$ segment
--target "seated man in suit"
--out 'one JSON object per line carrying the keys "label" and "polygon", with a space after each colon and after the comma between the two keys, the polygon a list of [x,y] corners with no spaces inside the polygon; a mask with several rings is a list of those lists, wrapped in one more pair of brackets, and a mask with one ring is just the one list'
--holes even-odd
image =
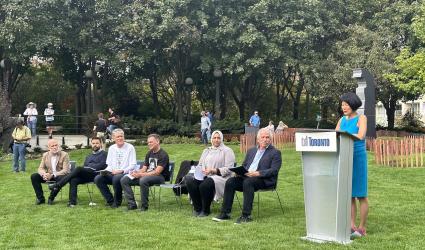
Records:
{"label": "seated man in suit", "polygon": [[91,140],[92,153],[86,157],[83,167],[78,167],[74,169],[71,173],[63,178],[57,182],[48,186],[56,195],[64,185],[65,186],[68,182],[70,183],[69,194],[69,198],[68,207],[74,207],[77,203],[77,185],[94,181],[95,176],[99,173],[97,172],[106,168],[106,163],[107,153],[102,150],[102,143],[101,139],[97,137],[93,137]]}
{"label": "seated man in suit", "polygon": [[168,155],[160,146],[160,137],[156,134],[150,134],[147,140],[149,150],[146,155],[143,167],[139,170],[131,173],[125,176],[121,179],[121,183],[125,196],[128,201],[128,210],[137,209],[133,191],[130,185],[140,185],[141,203],[140,211],[147,211],[148,207],[148,203],[149,187],[155,184],[161,184],[165,182],[165,180],[169,178],[169,159]]}
{"label": "seated man in suit", "polygon": [[[107,205],[113,207],[111,208],[116,208],[120,206],[122,202],[122,190],[120,180],[124,175],[136,170],[137,165],[135,148],[129,143],[125,142],[124,133],[123,129],[115,129],[112,133],[112,139],[114,140],[115,144],[109,147],[106,161],[107,167],[105,168],[105,172],[100,174],[95,177],[94,181],[105,199],[107,203]],[[114,191],[114,197],[108,188],[108,184],[112,184]]]}
{"label": "seated man in suit", "polygon": [[271,145],[272,139],[272,133],[268,128],[263,128],[258,131],[257,138],[258,147],[251,148],[248,152],[242,165],[249,172],[242,176],[237,176],[229,178],[226,182],[225,186],[223,202],[221,210],[221,214],[212,219],[215,221],[229,220],[233,202],[235,191],[243,191],[243,206],[242,215],[237,219],[236,223],[238,224],[252,221],[251,214],[254,197],[255,192],[261,189],[276,187],[278,173],[282,163],[281,152]]}
{"label": "seated man in suit", "polygon": [[[48,147],[49,151],[43,154],[42,160],[38,169],[38,173],[31,174],[31,179],[32,183],[36,196],[36,205],[39,205],[45,203],[45,200],[41,184],[50,181],[60,181],[65,175],[69,174],[70,170],[69,155],[65,152],[59,150],[58,142],[54,139],[50,139],[48,142]],[[48,200],[48,204],[52,205],[55,197],[57,193],[51,192]]]}

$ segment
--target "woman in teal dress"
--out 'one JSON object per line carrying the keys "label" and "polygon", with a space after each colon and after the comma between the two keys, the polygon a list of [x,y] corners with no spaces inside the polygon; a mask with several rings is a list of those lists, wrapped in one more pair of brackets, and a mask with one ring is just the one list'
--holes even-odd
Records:
{"label": "woman in teal dress", "polygon": [[[355,93],[347,93],[341,96],[341,108],[344,115],[339,121],[335,130],[345,131],[357,137],[360,140],[354,141],[353,165],[352,188],[351,220],[352,236],[355,237],[361,237],[366,235],[366,223],[368,212],[367,183],[367,159],[365,138],[367,127],[367,121],[366,116],[357,114],[357,110],[362,104],[360,99]],[[356,221],[357,207],[356,200],[359,200],[360,219],[360,223],[358,227],[356,227]]]}

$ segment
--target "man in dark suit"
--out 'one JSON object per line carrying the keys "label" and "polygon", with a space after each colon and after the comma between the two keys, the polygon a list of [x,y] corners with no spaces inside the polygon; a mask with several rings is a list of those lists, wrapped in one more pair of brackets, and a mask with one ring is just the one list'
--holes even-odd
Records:
{"label": "man in dark suit", "polygon": [[56,195],[61,189],[64,186],[68,183],[70,183],[69,194],[69,198],[68,207],[74,207],[77,203],[77,186],[84,183],[93,182],[95,177],[99,171],[104,169],[107,167],[106,162],[107,154],[102,148],[102,140],[98,137],[93,137],[91,140],[92,153],[86,157],[83,167],[78,167],[72,170],[70,174],[67,175],[60,180],[53,184],[50,184],[49,187],[54,194]]}
{"label": "man in dark suit", "polygon": [[229,178],[226,182],[224,193],[223,204],[221,210],[221,214],[213,219],[215,221],[220,221],[229,220],[233,202],[235,191],[243,191],[243,206],[242,215],[237,219],[236,223],[238,224],[252,221],[251,214],[254,197],[255,192],[261,189],[276,187],[278,173],[282,163],[281,152],[271,145],[272,139],[272,134],[270,130],[264,128],[259,130],[257,137],[258,147],[252,148],[248,151],[242,166],[249,172],[242,176],[237,176]]}

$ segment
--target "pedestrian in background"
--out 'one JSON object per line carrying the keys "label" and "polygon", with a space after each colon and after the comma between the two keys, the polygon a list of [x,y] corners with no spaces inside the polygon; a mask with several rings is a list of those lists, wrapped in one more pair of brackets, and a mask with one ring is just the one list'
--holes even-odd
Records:
{"label": "pedestrian in background", "polygon": [[31,134],[34,138],[36,135],[36,130],[37,118],[38,112],[36,108],[36,104],[32,102],[30,102],[26,105],[26,109],[24,112],[24,116],[27,116],[26,121],[27,119],[27,124],[29,128],[31,130]]}

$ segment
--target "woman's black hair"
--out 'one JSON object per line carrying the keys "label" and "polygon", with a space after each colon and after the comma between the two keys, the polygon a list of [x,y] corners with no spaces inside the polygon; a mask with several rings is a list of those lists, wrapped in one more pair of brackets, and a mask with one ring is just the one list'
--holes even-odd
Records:
{"label": "woman's black hair", "polygon": [[341,102],[344,102],[348,104],[353,111],[356,111],[361,105],[362,107],[362,102],[358,96],[355,93],[350,92],[343,94],[340,98]]}

